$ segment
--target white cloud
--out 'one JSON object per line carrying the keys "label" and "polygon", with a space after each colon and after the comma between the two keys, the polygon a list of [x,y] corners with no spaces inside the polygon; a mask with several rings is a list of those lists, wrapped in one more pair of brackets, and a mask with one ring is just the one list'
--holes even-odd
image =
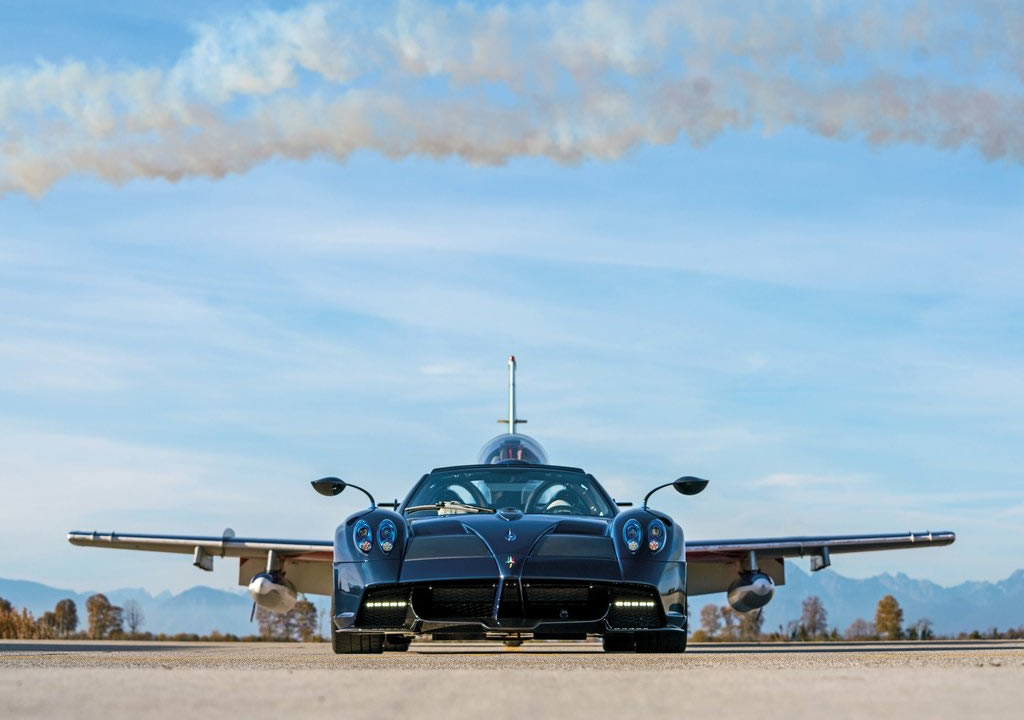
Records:
{"label": "white cloud", "polygon": [[[975,147],[987,156],[1024,160],[1024,145],[1016,128],[1022,105],[1016,37],[1023,20],[1016,6],[950,0],[939,9],[892,8],[884,17],[854,2],[833,8],[771,7],[751,1],[714,6],[672,0],[628,6],[599,0],[562,4],[480,7],[408,0],[394,4],[313,5],[279,12],[259,10],[196,28],[196,39],[172,67],[111,68],[78,60],[0,71],[0,132],[6,149],[0,164],[0,192],[20,190],[38,195],[67,175],[88,173],[117,184],[139,177],[179,178],[198,175],[216,178],[245,171],[276,156],[303,160],[319,154],[343,161],[362,149],[388,156],[457,157],[476,164],[501,164],[515,157],[542,156],[560,163],[617,158],[639,144],[668,144],[683,136],[701,146],[726,129],[760,126],[770,133],[794,125],[826,137],[862,137],[873,143],[914,142],[940,148]],[[907,45],[908,20],[929,56],[913,56]],[[488,90],[499,85],[508,97],[497,101]],[[947,78],[949,64],[962,72],[954,82]]]}

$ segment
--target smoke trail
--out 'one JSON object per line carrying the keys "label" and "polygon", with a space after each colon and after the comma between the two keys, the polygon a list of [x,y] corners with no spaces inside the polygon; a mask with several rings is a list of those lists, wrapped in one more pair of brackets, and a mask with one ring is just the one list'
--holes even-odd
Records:
{"label": "smoke trail", "polygon": [[587,0],[571,4],[450,6],[423,0],[312,5],[283,12],[262,11],[197,28],[193,43],[172,67],[109,68],[75,61],[0,69],[0,194],[17,190],[37,195],[68,174],[91,174],[118,184],[139,177],[225,176],[275,157],[303,159],[319,154],[342,160],[364,148],[395,158],[411,155],[459,157],[471,163],[499,164],[518,156],[545,156],[559,163],[616,158],[638,144],[665,144],[683,137],[700,146],[727,128],[753,128],[769,133],[794,125],[831,138],[864,138],[873,143],[914,142],[941,148],[975,147],[987,156],[1024,162],[1024,43],[1024,7],[995,1],[803,2],[755,0],[709,3],[663,1],[640,4]]}

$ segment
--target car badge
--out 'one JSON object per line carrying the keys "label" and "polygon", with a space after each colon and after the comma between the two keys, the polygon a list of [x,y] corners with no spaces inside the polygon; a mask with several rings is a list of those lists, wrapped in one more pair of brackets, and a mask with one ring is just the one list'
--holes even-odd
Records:
{"label": "car badge", "polygon": [[516,562],[513,556],[510,555],[506,558],[505,563],[509,568],[510,569],[514,566],[515,562]]}
{"label": "car badge", "polygon": [[505,535],[504,537],[509,543],[514,541],[518,538],[513,531],[510,528]]}

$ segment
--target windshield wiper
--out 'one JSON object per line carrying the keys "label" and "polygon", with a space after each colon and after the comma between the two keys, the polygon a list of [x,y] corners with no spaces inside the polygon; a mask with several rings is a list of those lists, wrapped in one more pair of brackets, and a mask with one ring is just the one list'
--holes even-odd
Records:
{"label": "windshield wiper", "polygon": [[437,503],[426,505],[421,505],[405,508],[406,513],[419,511],[432,510],[440,510],[449,508],[474,513],[486,513],[493,514],[497,512],[494,508],[476,505],[468,504],[456,501],[438,501]]}

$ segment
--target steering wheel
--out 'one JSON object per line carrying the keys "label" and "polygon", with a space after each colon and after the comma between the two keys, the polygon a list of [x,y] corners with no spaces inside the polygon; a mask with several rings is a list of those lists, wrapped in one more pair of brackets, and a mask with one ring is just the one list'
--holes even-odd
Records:
{"label": "steering wheel", "polygon": [[581,498],[578,493],[570,489],[564,489],[559,491],[548,501],[544,510],[544,514],[561,514],[568,515],[585,514],[578,509],[582,506]]}
{"label": "steering wheel", "polygon": [[[558,492],[552,500],[559,499],[566,500],[572,507],[572,514],[578,514],[578,507],[585,507],[585,502],[579,491],[561,479],[552,479],[541,483],[530,493],[524,505],[525,512],[530,513],[538,499],[551,487],[557,485],[561,485],[565,488]],[[569,498],[560,497],[564,494],[570,495]]]}

